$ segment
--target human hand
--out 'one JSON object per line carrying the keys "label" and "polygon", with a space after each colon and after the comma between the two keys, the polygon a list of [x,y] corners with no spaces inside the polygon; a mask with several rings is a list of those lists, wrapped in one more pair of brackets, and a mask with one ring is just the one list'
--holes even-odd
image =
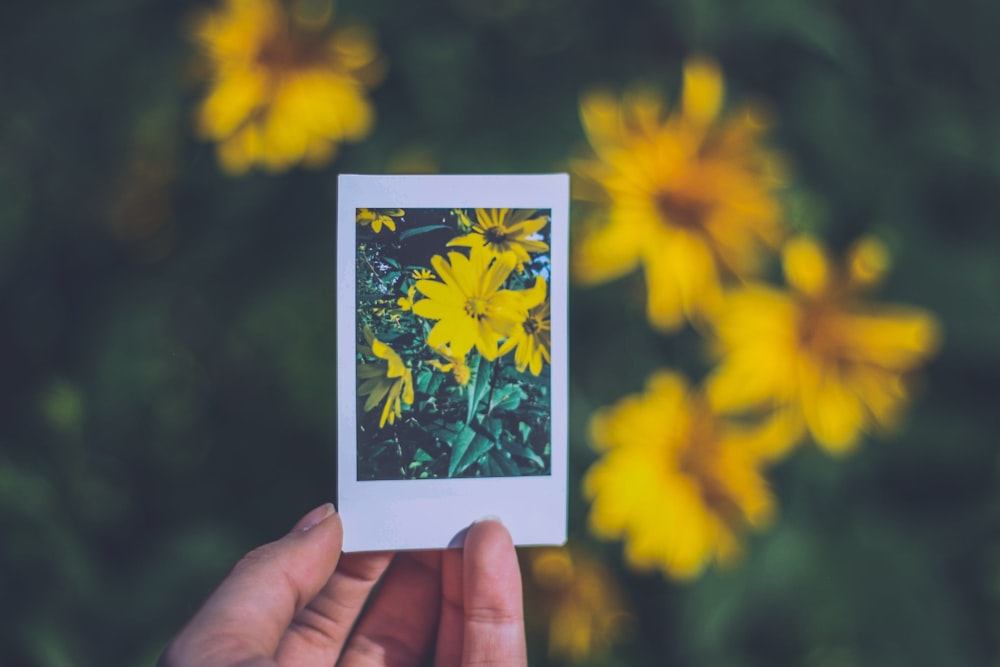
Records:
{"label": "human hand", "polygon": [[[526,665],[526,657],[520,573],[509,532],[497,521],[481,521],[470,526],[463,548],[439,551],[341,554],[342,524],[332,505],[323,505],[304,516],[287,536],[250,552],[239,562],[160,657],[160,667],[239,667],[339,665],[349,666],[422,665],[434,646],[434,665]],[[363,606],[380,578],[383,583],[354,627]]]}

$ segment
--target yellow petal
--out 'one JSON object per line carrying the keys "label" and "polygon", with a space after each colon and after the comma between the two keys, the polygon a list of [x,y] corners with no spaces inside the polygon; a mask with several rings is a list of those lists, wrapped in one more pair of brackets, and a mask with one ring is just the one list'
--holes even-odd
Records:
{"label": "yellow petal", "polygon": [[805,237],[798,237],[788,241],[782,249],[782,258],[784,274],[788,284],[803,294],[813,297],[819,296],[830,286],[832,278],[830,274],[829,262],[825,253],[821,246],[811,238]]}
{"label": "yellow petal", "polygon": [[[417,303],[431,301],[435,306],[463,310],[468,297],[461,292],[443,283],[429,280],[417,281],[416,287],[427,299]],[[441,315],[436,316],[417,311],[424,317],[440,317]],[[431,307],[431,304],[426,304],[425,308]]]}
{"label": "yellow petal", "polygon": [[623,275],[635,269],[638,265],[642,249],[643,235],[633,227],[617,222],[611,222],[584,237],[577,245],[572,258],[571,268],[574,279],[583,284],[593,284],[607,281]]}
{"label": "yellow petal", "polygon": [[374,339],[372,343],[372,350],[375,356],[384,359],[388,362],[387,377],[394,378],[402,376],[406,368],[400,356],[389,346],[378,339]]}
{"label": "yellow petal", "polygon": [[717,117],[722,105],[724,90],[723,80],[718,67],[715,63],[709,60],[700,58],[686,62],[684,68],[683,109],[684,117],[700,125],[708,125]]}
{"label": "yellow petal", "polygon": [[219,80],[199,109],[197,128],[200,135],[207,138],[218,139],[227,137],[235,131],[240,124],[247,120],[257,105],[261,104],[264,91],[264,78],[256,72],[249,69],[241,69],[228,73]]}
{"label": "yellow petal", "polygon": [[882,242],[873,237],[864,237],[853,245],[848,252],[847,260],[849,280],[851,284],[865,287],[879,284],[890,267],[891,257],[888,250]]}
{"label": "yellow petal", "polygon": [[581,101],[580,110],[582,125],[593,148],[599,153],[605,145],[615,142],[619,136],[620,124],[620,119],[617,101],[607,90],[588,92]]}
{"label": "yellow petal", "polygon": [[803,407],[809,430],[818,443],[832,454],[844,454],[854,448],[858,442],[865,424],[865,412],[859,400],[833,371],[817,371],[818,376],[804,383]]}

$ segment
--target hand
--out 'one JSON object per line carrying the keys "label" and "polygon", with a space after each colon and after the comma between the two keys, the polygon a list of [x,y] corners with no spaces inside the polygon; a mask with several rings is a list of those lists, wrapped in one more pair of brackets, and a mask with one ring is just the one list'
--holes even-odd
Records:
{"label": "hand", "polygon": [[[342,554],[342,524],[332,505],[323,505],[303,517],[289,534],[246,555],[234,568],[161,656],[160,667],[258,667],[278,665],[312,666],[341,664],[345,666],[420,665],[435,645],[434,665],[527,665],[519,567],[510,536],[500,522],[484,521],[471,525],[462,550]],[[379,579],[383,582],[355,627],[355,622]]]}

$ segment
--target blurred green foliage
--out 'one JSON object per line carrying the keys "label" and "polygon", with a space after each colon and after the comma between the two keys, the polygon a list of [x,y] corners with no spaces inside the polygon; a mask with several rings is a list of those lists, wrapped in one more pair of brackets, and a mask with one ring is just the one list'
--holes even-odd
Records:
{"label": "blurred green foliage", "polygon": [[[751,665],[986,665],[1000,662],[1000,490],[997,452],[1000,358],[1000,5],[985,0],[861,2],[857,0],[427,0],[342,0],[339,14],[372,25],[391,69],[376,93],[377,130],[322,171],[226,178],[217,168],[212,147],[192,139],[190,118],[199,93],[183,23],[198,1],[55,1],[5,4],[0,15],[0,665],[147,665],[239,554],[284,532],[305,510],[335,495],[334,201],[337,172],[383,172],[418,155],[447,172],[559,171],[582,142],[576,104],[588,87],[647,81],[676,92],[682,58],[704,52],[720,61],[733,98],[765,100],[776,118],[773,140],[794,167],[788,198],[792,223],[842,247],[866,230],[886,238],[896,261],[883,297],[932,309],[945,323],[945,347],[926,372],[912,416],[899,431],[873,440],[842,461],[806,447],[781,465],[773,482],[782,513],[772,529],[749,542],[744,564],[681,586],[624,569],[618,546],[588,539],[577,480],[592,459],[583,434],[591,411],[641,387],[649,369],[663,364],[703,373],[705,351],[696,335],[656,336],[644,323],[639,282],[629,280],[571,294],[571,533],[615,567],[638,620],[634,636],[592,664]],[[544,638],[532,638],[533,665],[545,663]]]}

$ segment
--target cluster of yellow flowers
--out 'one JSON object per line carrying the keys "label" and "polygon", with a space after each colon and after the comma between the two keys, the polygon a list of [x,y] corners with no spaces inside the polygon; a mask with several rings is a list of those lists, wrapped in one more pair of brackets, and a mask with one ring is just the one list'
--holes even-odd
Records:
{"label": "cluster of yellow flowers", "polygon": [[[877,240],[865,237],[849,250],[842,266],[834,263],[818,239],[788,233],[779,199],[783,171],[780,158],[762,145],[762,116],[749,108],[723,113],[724,83],[716,64],[698,59],[686,64],[679,108],[668,114],[659,98],[644,90],[617,100],[603,91],[584,98],[580,115],[594,155],[575,164],[579,198],[585,200],[593,217],[584,222],[574,250],[574,276],[582,283],[604,282],[642,267],[645,278],[648,322],[662,332],[676,331],[688,320],[706,337],[717,364],[702,387],[692,387],[676,371],[659,370],[650,377],[645,391],[599,411],[591,421],[590,436],[601,455],[585,476],[584,491],[591,501],[590,527],[598,536],[624,539],[626,558],[636,568],[657,567],[674,578],[692,578],[713,561],[729,562],[739,551],[741,533],[765,525],[776,507],[765,477],[767,467],[808,436],[831,453],[846,452],[871,428],[893,425],[908,399],[907,377],[937,349],[938,325],[932,315],[916,308],[880,305],[865,299],[865,293],[878,284],[889,264],[888,250]],[[788,289],[766,285],[758,278],[763,259],[780,252]]]}
{"label": "cluster of yellow flowers", "polygon": [[[808,438],[835,455],[849,452],[868,431],[896,424],[910,397],[908,378],[936,351],[940,328],[934,316],[918,308],[874,303],[868,296],[889,270],[889,251],[875,238],[861,238],[838,263],[818,239],[789,232],[780,198],[786,178],[782,157],[766,147],[767,115],[750,106],[726,110],[723,76],[710,59],[686,62],[679,104],[670,109],[653,90],[634,90],[621,97],[600,90],[584,97],[580,116],[592,153],[574,162],[574,194],[588,212],[575,233],[573,276],[581,284],[603,283],[642,269],[647,320],[659,333],[674,333],[690,322],[704,337],[716,364],[700,387],[668,368],[652,372],[645,389],[595,413],[589,434],[600,455],[583,480],[592,531],[603,538],[623,538],[627,560],[636,568],[657,568],[677,579],[693,578],[713,561],[729,562],[739,553],[743,533],[765,526],[777,507],[766,479],[768,468]],[[370,132],[375,114],[366,96],[385,71],[372,37],[360,27],[331,30],[332,1],[325,11],[299,11],[325,5],[284,0],[221,0],[220,8],[202,13],[192,24],[209,88],[195,115],[198,134],[214,142],[223,170],[238,175],[258,164],[271,171],[328,163],[342,142],[361,140]],[[465,386],[470,380],[469,353],[491,360],[512,353],[517,371],[539,375],[551,356],[548,286],[541,276],[522,290],[503,287],[548,245],[538,238],[548,219],[525,210],[478,209],[474,220],[464,211],[455,211],[460,231],[443,253],[412,273],[402,294],[378,312],[396,321],[407,312],[429,321],[427,345],[436,358],[423,362]],[[531,561],[552,607],[551,642],[558,654],[580,658],[613,635],[620,614],[600,611],[614,596],[604,589],[611,579],[592,562],[554,551],[541,553]],[[394,423],[414,400],[413,369],[396,351],[366,328],[358,368],[359,392],[367,412],[382,404],[379,427]],[[358,209],[356,223],[376,235],[396,231],[403,209]],[[781,258],[785,287],[763,283],[762,268],[774,257]]]}
{"label": "cluster of yellow flowers", "polygon": [[370,327],[366,327],[363,332],[368,345],[359,345],[359,353],[376,359],[376,362],[359,364],[357,371],[359,380],[358,395],[368,397],[363,409],[367,412],[374,408],[383,398],[385,401],[380,419],[380,427],[384,427],[385,423],[394,424],[396,417],[401,415],[403,403],[412,404],[414,397],[412,370],[405,365],[401,357],[389,346],[375,337]]}
{"label": "cluster of yellow flowers", "polygon": [[332,160],[341,142],[360,140],[369,134],[373,123],[373,109],[365,94],[382,76],[384,68],[370,35],[363,28],[353,27],[329,31],[333,3],[327,3],[327,11],[319,12],[278,0],[225,0],[220,8],[206,11],[194,20],[191,31],[203,54],[201,68],[209,82],[209,90],[198,108],[195,125],[200,137],[216,142],[219,164],[230,174],[241,174],[257,163],[272,171],[281,171],[299,163],[314,167]]}
{"label": "cluster of yellow flowers", "polygon": [[[548,244],[535,237],[549,221],[546,216],[531,217],[531,210],[476,209],[477,220],[470,233],[452,239],[446,245],[469,248],[467,255],[457,251],[431,257],[432,270],[422,268],[412,271],[413,282],[397,303],[404,310],[434,322],[427,337],[427,346],[443,359],[428,362],[429,366],[451,374],[459,386],[467,383],[472,375],[466,359],[473,349],[490,362],[513,351],[516,370],[540,375],[544,363],[550,363],[551,329],[547,281],[539,275],[528,289],[503,289],[510,275],[531,261],[531,253],[547,252]],[[397,354],[381,342],[381,355],[372,343],[370,349],[362,346],[361,353],[383,359],[392,354],[388,364],[361,362],[359,366],[359,395],[368,397],[364,410],[370,410],[385,396],[386,401],[379,427],[401,415],[401,403],[413,404],[411,373]],[[359,209],[356,215],[357,225],[370,227],[375,233],[396,229],[395,220],[406,214],[401,210]]]}
{"label": "cluster of yellow flowers", "polygon": [[611,570],[593,556],[576,547],[565,548],[539,548],[524,552],[525,595],[531,607],[542,613],[529,616],[527,621],[541,621],[539,630],[548,636],[549,652],[553,657],[579,662],[606,652],[614,643],[630,633],[636,621],[625,604],[623,595]]}

